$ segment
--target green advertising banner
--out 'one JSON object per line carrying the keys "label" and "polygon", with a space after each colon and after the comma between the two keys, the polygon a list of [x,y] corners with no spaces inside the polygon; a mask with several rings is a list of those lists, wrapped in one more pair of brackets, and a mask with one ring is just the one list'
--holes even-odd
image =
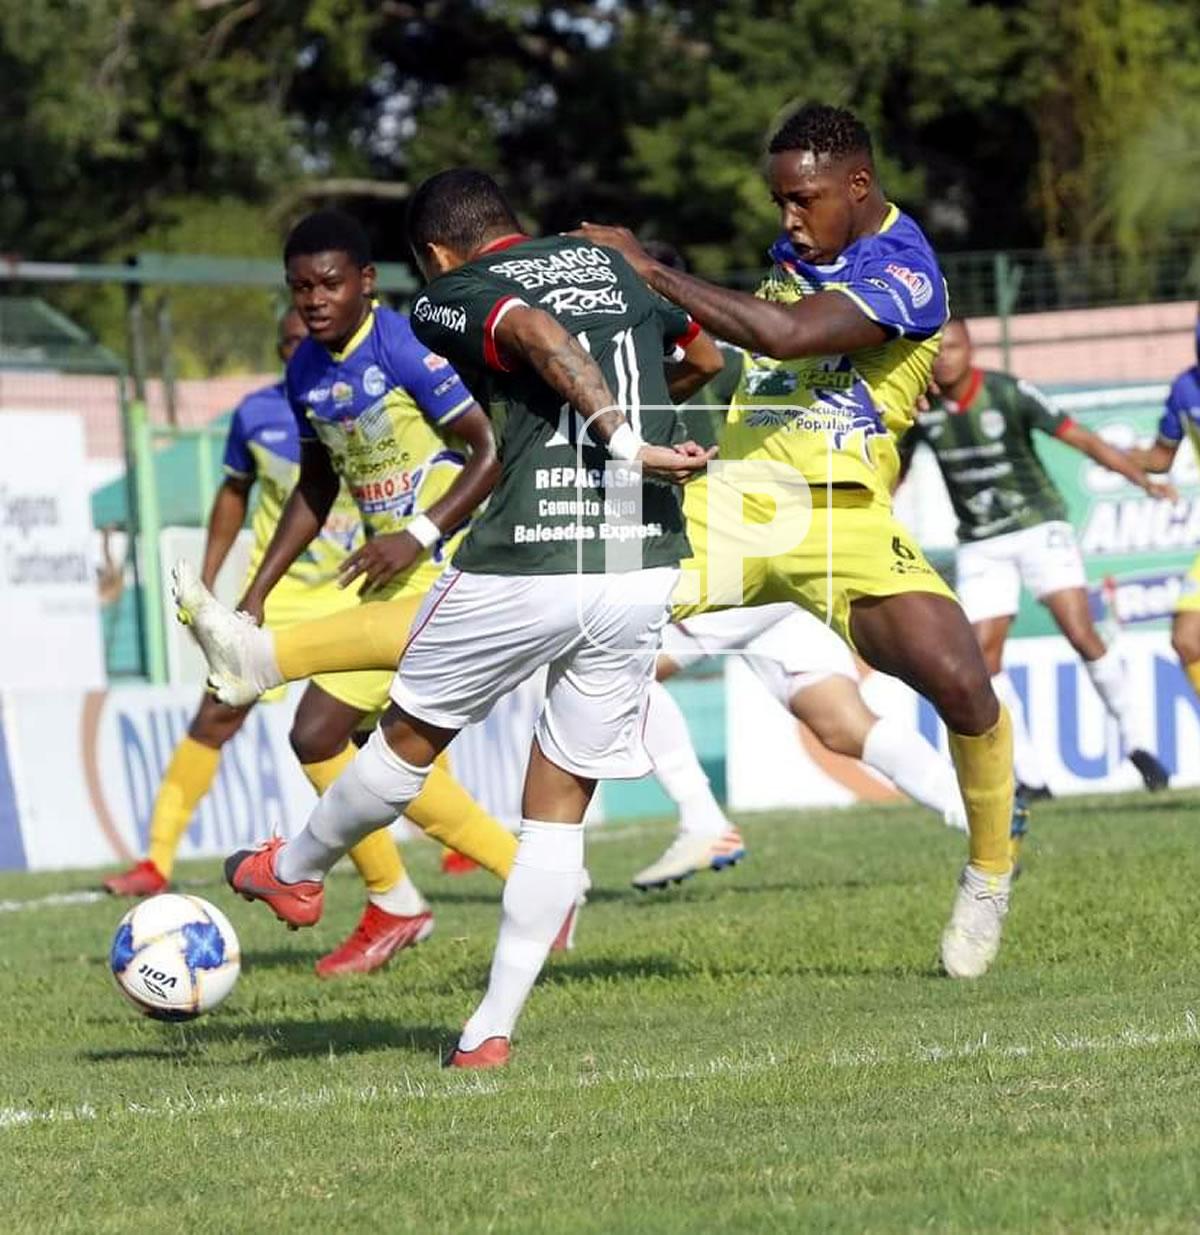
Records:
{"label": "green advertising banner", "polygon": [[[1167,624],[1183,585],[1183,579],[1200,550],[1200,469],[1189,441],[1181,445],[1170,477],[1180,495],[1177,502],[1156,501],[1070,447],[1040,434],[1035,436],[1038,452],[1065,500],[1087,568],[1095,618],[1139,629],[1152,629]],[[1052,394],[1054,404],[1119,448],[1153,443],[1167,391],[1165,384],[1106,390]],[[1057,634],[1046,610],[1025,593],[1014,633],[1020,635]]]}

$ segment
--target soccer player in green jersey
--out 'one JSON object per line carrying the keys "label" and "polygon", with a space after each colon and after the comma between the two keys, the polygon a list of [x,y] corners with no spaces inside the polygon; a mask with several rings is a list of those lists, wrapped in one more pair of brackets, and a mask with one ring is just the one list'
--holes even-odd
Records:
{"label": "soccer player in green jersey", "polygon": [[1023,720],[1022,705],[1002,664],[1004,645],[1017,610],[1022,584],[1045,606],[1080,658],[1101,700],[1118,725],[1123,746],[1150,791],[1165,788],[1169,777],[1140,730],[1122,661],[1101,639],[1090,614],[1084,565],[1064,503],[1034,448],[1033,431],[1040,431],[1076,449],[1154,497],[1173,497],[1172,488],[1151,478],[1139,462],[1054,408],[1034,385],[1002,372],[985,371],[975,366],[967,322],[954,317],[948,322],[933,369],[934,390],[903,445],[909,452],[919,440],[928,444],[935,454],[959,522],[956,570],[958,595],[978,637],[996,691],[1014,717],[1014,757],[1018,781],[1026,798],[1046,796],[1045,778]]}
{"label": "soccer player in green jersey", "polygon": [[[493,1067],[507,1063],[511,1033],[551,945],[583,886],[583,816],[599,778],[639,776],[649,770],[640,728],[659,638],[688,543],[676,485],[704,469],[713,454],[691,443],[674,444],[676,419],[663,359],[680,351],[697,387],[721,367],[715,348],[687,315],[649,291],[619,255],[574,238],[526,236],[496,184],[483,173],[460,168],[431,177],[415,193],[408,211],[409,242],[428,285],[412,306],[412,328],[421,345],[451,362],[483,405],[504,404],[499,480],[486,508],[475,520],[413,621],[387,713],[363,749],[321,799],[304,830],[291,840],[230,856],[226,879],[244,897],[264,900],[290,925],[307,925],[320,917],[324,876],[345,850],[395,817],[422,791],[434,759],[463,727],[486,716],[499,697],[544,666],[548,669],[546,696],[530,752],[516,859],[505,887],[501,925],[486,995],[465,1026],[451,1063],[461,1067]],[[437,505],[415,515],[443,534]]]}

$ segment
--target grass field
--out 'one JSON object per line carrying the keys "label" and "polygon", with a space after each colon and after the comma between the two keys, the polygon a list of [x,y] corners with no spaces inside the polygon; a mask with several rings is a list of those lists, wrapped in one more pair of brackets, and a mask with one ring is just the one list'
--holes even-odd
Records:
{"label": "grass field", "polygon": [[595,889],[573,954],[554,960],[527,1010],[507,1073],[443,1073],[437,1059],[480,992],[497,922],[497,888],[484,874],[451,880],[436,874],[433,847],[410,848],[414,872],[440,911],[434,939],[373,977],[322,985],[310,966],[355,920],[360,890],[350,877],[331,880],[328,917],[316,930],[294,935],[217,884],[217,864],[184,867],[183,882],[227,909],[248,955],[239,987],[220,1011],[187,1027],[142,1021],[120,1000],[105,966],[108,941],[120,911],[111,901],[13,909],[13,903],[88,888],[95,876],[3,876],[0,889],[0,1230],[19,1231],[597,1231],[1196,1230],[1200,1225],[1200,931],[1196,900],[1199,798],[1177,795],[1072,800],[1040,806],[998,968],[974,985],[937,977],[935,945],[949,907],[962,841],[909,807],[745,818],[751,860],[734,871],[701,877],[667,895],[639,896],[626,878],[666,842],[669,825],[610,830],[589,849]]}

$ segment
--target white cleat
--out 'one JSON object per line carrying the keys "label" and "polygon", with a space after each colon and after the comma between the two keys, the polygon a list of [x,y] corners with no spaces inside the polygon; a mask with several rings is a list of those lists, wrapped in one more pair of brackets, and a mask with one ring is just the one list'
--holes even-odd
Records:
{"label": "white cleat", "polygon": [[262,693],[283,683],[274,658],[271,636],[246,614],[232,611],[218,601],[203,584],[189,562],[180,559],[171,571],[171,587],[178,621],[189,628],[209,665],[208,687],[218,700],[230,706],[243,707],[254,703]]}
{"label": "white cleat", "polygon": [[943,970],[951,978],[976,978],[986,973],[999,951],[1004,920],[1008,911],[1012,874],[988,875],[967,864],[961,876],[950,920],[942,935],[941,954]]}
{"label": "white cleat", "polygon": [[746,856],[746,848],[737,827],[731,827],[719,837],[680,834],[658,860],[634,876],[631,884],[640,890],[665,887],[672,882],[680,882],[702,870],[709,869],[716,871],[732,866]]}

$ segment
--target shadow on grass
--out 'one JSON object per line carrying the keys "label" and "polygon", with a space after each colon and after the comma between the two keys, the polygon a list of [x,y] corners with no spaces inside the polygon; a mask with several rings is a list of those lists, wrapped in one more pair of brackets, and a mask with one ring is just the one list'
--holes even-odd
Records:
{"label": "shadow on grass", "polygon": [[596,957],[589,959],[557,959],[552,955],[544,971],[544,981],[555,984],[563,982],[590,982],[616,980],[622,981],[653,978],[677,979],[686,977],[694,972],[694,965],[680,963],[670,957],[655,955],[639,957]]}
{"label": "shadow on grass", "polygon": [[155,1060],[209,1062],[228,1068],[228,1058],[208,1060],[196,1048],[233,1046],[250,1048],[252,1060],[312,1058],[380,1050],[407,1050],[420,1055],[439,1054],[453,1043],[454,1031],[445,1025],[405,1025],[384,1018],[356,1017],[332,1020],[279,1020],[240,1022],[203,1021],[175,1027],[175,1041],[144,1046],[82,1051],[79,1058],[94,1063]]}

